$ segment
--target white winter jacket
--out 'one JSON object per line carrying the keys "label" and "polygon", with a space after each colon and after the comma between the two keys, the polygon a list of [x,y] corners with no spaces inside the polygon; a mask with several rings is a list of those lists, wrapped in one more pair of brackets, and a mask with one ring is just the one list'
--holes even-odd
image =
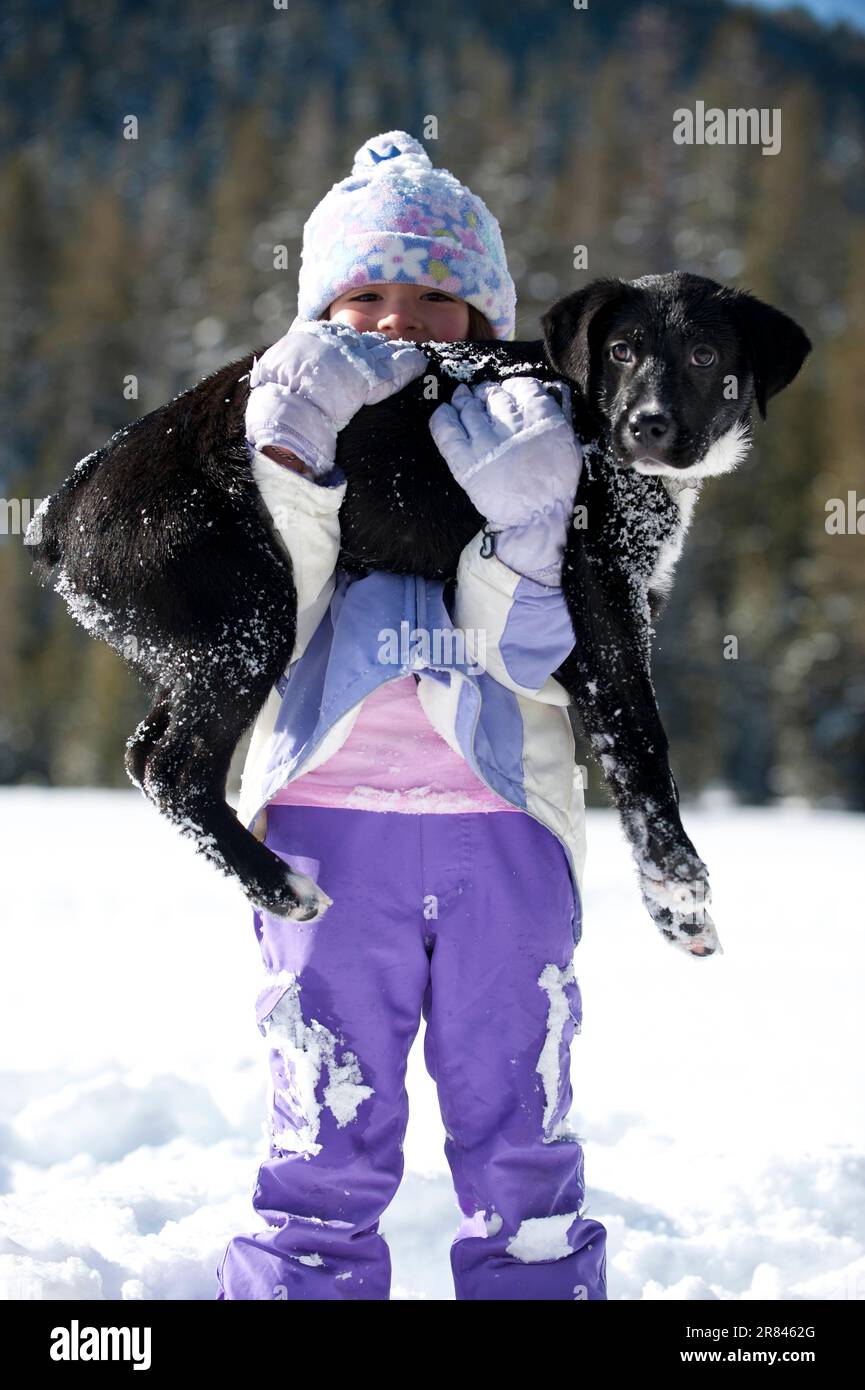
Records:
{"label": "white winter jacket", "polygon": [[488,786],[548,827],[564,845],[575,889],[580,893],[586,853],[584,796],[567,709],[569,695],[552,675],[573,647],[573,631],[561,589],[543,586],[512,571],[495,555],[482,555],[482,531],[463,549],[449,607],[444,582],[382,572],[356,578],[336,567],[340,541],[338,512],[348,483],[325,486],[307,479],[255,450],[251,462],[253,474],[291,560],[297,593],[297,637],[290,661],[257,717],[242,774],[237,817],[250,830],[271,797],[286,783],[328,760],[347,739],[365,698],[384,681],[419,672],[418,696],[430,723]]}

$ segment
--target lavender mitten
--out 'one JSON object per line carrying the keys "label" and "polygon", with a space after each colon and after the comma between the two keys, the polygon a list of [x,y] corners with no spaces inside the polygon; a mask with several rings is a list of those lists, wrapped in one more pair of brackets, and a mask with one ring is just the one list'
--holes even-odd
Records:
{"label": "lavender mitten", "polygon": [[539,582],[553,587],[560,583],[561,566],[582,464],[582,451],[570,423],[570,390],[565,383],[556,383],[564,399],[561,407],[541,381],[531,377],[512,377],[500,382],[483,383],[470,390],[463,384],[454,391],[451,404],[441,404],[430,418],[430,430],[453,475],[496,535],[496,554],[509,568]]}
{"label": "lavender mitten", "polygon": [[426,355],[406,340],[391,340],[383,333],[361,332],[341,322],[299,320],[253,364],[245,419],[247,443],[256,450],[275,444],[291,450],[320,477],[334,465],[337,435],[362,406],[386,400],[423,372],[429,363]]}

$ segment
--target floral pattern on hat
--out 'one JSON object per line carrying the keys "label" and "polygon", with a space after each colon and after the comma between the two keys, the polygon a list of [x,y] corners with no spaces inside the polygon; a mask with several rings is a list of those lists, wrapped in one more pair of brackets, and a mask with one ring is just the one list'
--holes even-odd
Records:
{"label": "floral pattern on hat", "polygon": [[298,298],[298,318],[317,319],[338,296],[362,284],[400,282],[430,285],[474,305],[486,315],[498,339],[514,338],[516,293],[507,265],[499,224],[486,205],[447,170],[434,167],[419,142],[405,132],[395,131],[371,138],[357,151],[351,175],[333,186],[310,215],[304,228]]}

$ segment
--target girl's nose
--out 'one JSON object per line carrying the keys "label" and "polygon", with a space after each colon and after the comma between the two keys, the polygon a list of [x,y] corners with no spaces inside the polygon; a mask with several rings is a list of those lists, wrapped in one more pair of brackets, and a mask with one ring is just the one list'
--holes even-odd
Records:
{"label": "girl's nose", "polygon": [[404,310],[394,310],[382,316],[378,322],[378,331],[391,333],[396,337],[404,336],[421,331],[422,327],[420,316],[409,308]]}

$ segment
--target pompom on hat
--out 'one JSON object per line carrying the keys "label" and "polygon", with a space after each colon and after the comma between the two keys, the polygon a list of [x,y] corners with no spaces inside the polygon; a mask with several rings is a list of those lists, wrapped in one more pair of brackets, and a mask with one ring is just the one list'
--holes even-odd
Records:
{"label": "pompom on hat", "polygon": [[509,273],[499,224],[485,204],[446,169],[435,167],[419,142],[406,132],[395,130],[371,138],[355,154],[351,175],[335,184],[314,209],[304,227],[298,290],[298,320],[318,320],[332,302],[343,293],[366,284],[402,282],[430,286],[468,302],[487,316],[497,339],[512,340],[515,334],[516,289]]}

